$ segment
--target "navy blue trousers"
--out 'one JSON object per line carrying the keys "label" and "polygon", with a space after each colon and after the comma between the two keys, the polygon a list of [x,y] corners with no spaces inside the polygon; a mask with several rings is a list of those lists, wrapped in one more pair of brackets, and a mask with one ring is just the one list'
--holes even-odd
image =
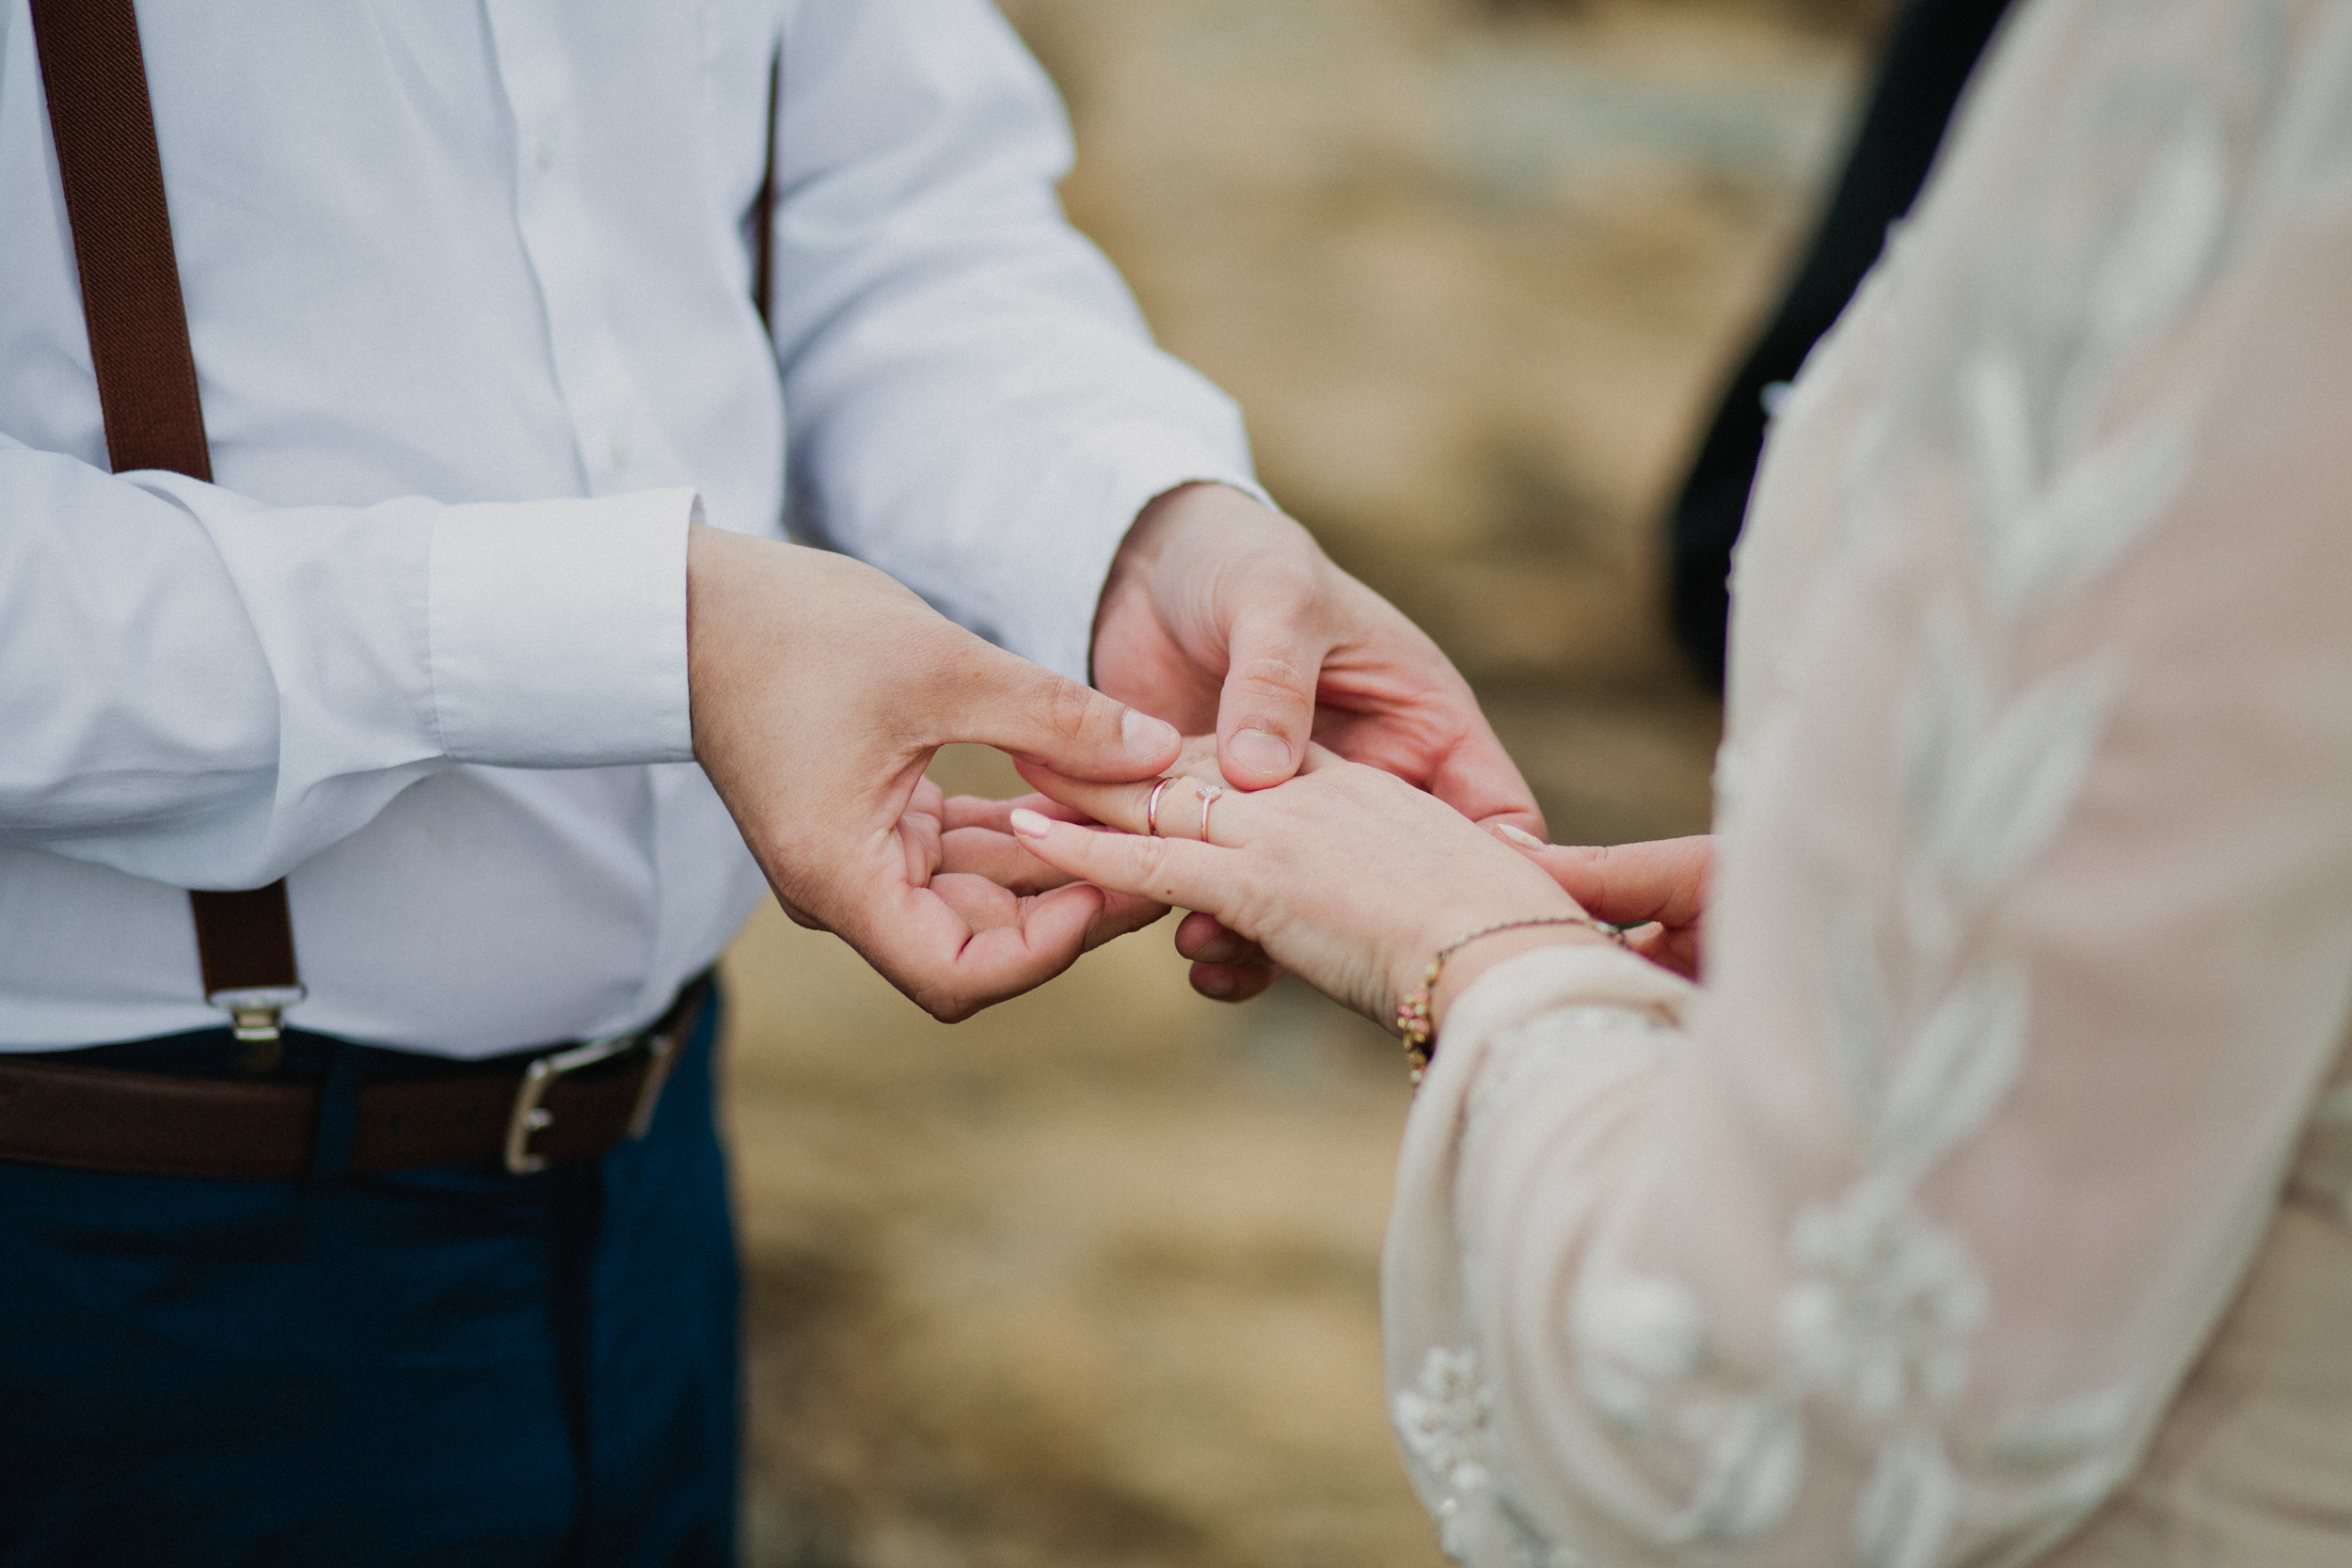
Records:
{"label": "navy blue trousers", "polygon": [[[437,1568],[733,1568],[739,1410],[738,1275],[723,1162],[711,1114],[716,1005],[708,1006],[664,1094],[648,1137],[593,1163],[515,1179],[494,1165],[281,1182],[136,1177],[0,1163],[0,1566],[433,1565]],[[338,1088],[366,1077],[436,1071],[431,1060],[290,1033],[285,1071],[327,1081],[330,1122]],[[224,1031],[99,1049],[81,1060],[227,1072],[231,1045]]]}

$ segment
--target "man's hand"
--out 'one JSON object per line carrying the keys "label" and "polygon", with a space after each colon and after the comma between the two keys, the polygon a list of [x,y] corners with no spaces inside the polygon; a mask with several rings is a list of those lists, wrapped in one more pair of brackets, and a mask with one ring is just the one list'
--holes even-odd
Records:
{"label": "man's hand", "polygon": [[[1375,594],[1331,563],[1300,525],[1226,485],[1196,483],[1167,493],[1144,509],[1113,562],[1094,628],[1093,674],[1102,691],[1193,734],[1216,732],[1218,767],[1228,783],[1248,790],[1277,784],[1296,772],[1311,738],[1350,760],[1377,767],[1434,794],[1474,821],[1541,834],[1542,821],[1530,791],[1480,711],[1467,684],[1430,639]],[[1277,974],[1255,947],[1198,914],[1179,927],[1178,949],[1196,960],[1193,982],[1205,994],[1236,1001],[1263,991]]]}
{"label": "man's hand", "polygon": [[1089,944],[1158,917],[1161,908],[1076,883],[1024,895],[983,876],[942,870],[947,838],[958,832],[923,771],[941,744],[977,741],[1094,782],[1147,779],[1175,760],[1181,743],[1174,728],[1003,651],[953,625],[882,573],[843,556],[695,527],[689,543],[689,662],[694,751],[789,914],[843,937],[914,1000],[941,1020],[957,1020],[1059,974]]}

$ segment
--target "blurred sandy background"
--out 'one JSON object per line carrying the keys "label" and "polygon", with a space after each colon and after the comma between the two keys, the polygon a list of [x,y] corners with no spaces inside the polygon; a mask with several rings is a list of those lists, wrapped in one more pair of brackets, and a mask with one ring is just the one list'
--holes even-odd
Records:
{"label": "blurred sandy background", "polygon": [[[1703,830],[1716,708],[1681,675],[1661,630],[1654,525],[1717,386],[1810,215],[1881,8],[1859,0],[1008,0],[1007,9],[1069,98],[1081,154],[1064,198],[1133,282],[1162,341],[1242,401],[1268,486],[1341,561],[1427,627],[1475,683],[1563,841],[1613,842]],[[1164,925],[1094,956],[1043,991],[952,1029],[930,1022],[831,938],[796,930],[770,907],[733,948],[730,1106],[751,1297],[750,1560],[758,1568],[946,1568],[950,1565],[1425,1565],[1441,1560],[1399,1467],[1382,1406],[1376,1297],[1378,1249],[1406,1092],[1397,1046],[1375,1027],[1292,987],[1238,1009],[1192,998]],[[1011,773],[987,752],[943,758],[950,789],[1016,794]]]}

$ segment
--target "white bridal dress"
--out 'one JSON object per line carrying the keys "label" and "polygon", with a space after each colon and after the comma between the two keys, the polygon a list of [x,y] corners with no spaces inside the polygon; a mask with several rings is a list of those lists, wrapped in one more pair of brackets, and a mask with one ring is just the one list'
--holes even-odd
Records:
{"label": "white bridal dress", "polygon": [[1496,966],[1452,1011],[1406,1134],[1385,1277],[1392,1405],[1410,1468],[1451,1552],[1480,1568],[1654,1563],[2293,1568],[2352,1564],[2352,0],[2031,0],[2013,15],[1916,214],[1783,405],[1738,566],[1729,736],[1719,765],[1720,857],[1700,989],[1605,946],[1548,948]]}

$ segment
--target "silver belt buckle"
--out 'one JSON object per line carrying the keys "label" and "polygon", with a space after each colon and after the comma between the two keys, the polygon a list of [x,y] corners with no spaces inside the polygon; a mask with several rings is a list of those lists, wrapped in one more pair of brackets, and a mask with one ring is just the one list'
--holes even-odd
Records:
{"label": "silver belt buckle", "polygon": [[514,1175],[530,1175],[548,1168],[547,1157],[531,1152],[531,1138],[552,1124],[553,1115],[542,1102],[556,1081],[566,1074],[607,1061],[644,1043],[649,1058],[626,1135],[631,1140],[642,1138],[649,1128],[654,1109],[674,1061],[678,1041],[674,1035],[642,1031],[606,1037],[532,1060],[525,1069],[511,1108],[503,1146],[504,1167]]}

